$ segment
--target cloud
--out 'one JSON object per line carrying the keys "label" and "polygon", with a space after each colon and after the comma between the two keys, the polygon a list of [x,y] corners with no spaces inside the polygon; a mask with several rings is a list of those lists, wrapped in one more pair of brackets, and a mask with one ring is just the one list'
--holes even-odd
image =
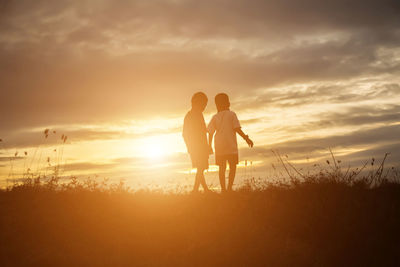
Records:
{"label": "cloud", "polygon": [[400,162],[400,154],[399,156],[396,149],[399,144],[398,141],[398,137],[400,133],[400,125],[390,125],[371,129],[355,131],[351,133],[343,135],[337,135],[322,137],[305,138],[297,140],[293,140],[277,143],[262,147],[256,147],[253,149],[247,148],[241,149],[241,156],[260,159],[267,159],[273,157],[271,149],[280,151],[282,155],[288,154],[295,157],[301,156],[302,160],[305,156],[317,155],[319,151],[328,151],[329,148],[337,149],[350,148],[360,148],[365,152],[360,152],[355,155],[371,155],[371,151],[375,152],[394,153],[396,161]]}
{"label": "cloud", "polygon": [[376,85],[370,82],[350,82],[340,82],[339,86],[337,82],[319,82],[314,85],[293,85],[287,88],[281,88],[277,87],[268,89],[260,92],[249,98],[241,99],[234,103],[234,107],[239,110],[254,109],[265,107],[282,108],[289,108],[310,105],[317,103],[338,104],[343,103],[356,104],[353,111],[357,109],[359,113],[363,108],[366,113],[365,107],[360,107],[360,101],[375,100],[381,99],[386,100],[399,95],[400,91],[400,85],[397,83],[385,83]]}
{"label": "cloud", "polygon": [[282,150],[282,153],[291,153],[295,152],[300,153],[309,153],[316,150],[329,148],[329,146],[336,147],[334,146],[352,147],[360,145],[371,144],[375,144],[375,145],[388,143],[391,142],[396,142],[398,139],[398,135],[400,132],[400,125],[392,125],[366,130],[362,130],[356,131],[350,134],[344,135],[330,136],[322,138],[313,138],[302,140],[290,141],[273,145],[274,148]]}
{"label": "cloud", "polygon": [[[35,129],[63,125],[57,132],[66,134],[73,141],[137,138],[149,135],[180,131],[177,125],[168,129],[152,130],[139,133],[115,130],[109,130],[108,126],[126,120],[149,120],[154,117],[173,118],[183,115],[189,107],[192,93],[201,90],[212,96],[221,91],[227,92],[231,97],[234,109],[239,113],[254,112],[255,116],[241,121],[247,127],[257,125],[256,134],[266,136],[274,131],[287,139],[276,145],[289,152],[314,152],[322,147],[382,144],[383,140],[391,140],[395,146],[393,134],[398,128],[383,124],[398,122],[399,108],[394,102],[400,92],[398,76],[400,72],[400,4],[395,0],[371,1],[327,1],[307,0],[298,2],[283,0],[235,0],[197,1],[193,0],[163,1],[132,1],[90,0],[78,1],[22,0],[18,1],[2,1],[0,5],[0,112],[1,116],[0,131],[7,147],[35,146],[43,143],[43,137]],[[294,133],[311,133],[319,129],[329,130],[335,127],[352,127],[352,134],[334,134],[287,142]],[[59,134],[46,140],[47,144],[55,144],[60,141]],[[263,156],[265,147],[254,149],[252,153]],[[301,121],[296,118],[298,110],[305,114]],[[98,125],[93,129],[86,129],[85,125]],[[360,128],[375,127],[371,131]]]}
{"label": "cloud", "polygon": [[66,125],[58,127],[51,128],[47,139],[43,133],[44,129],[40,131],[28,129],[15,131],[4,131],[3,147],[7,149],[10,148],[21,148],[43,146],[58,146],[64,143],[62,137],[67,137],[66,144],[77,143],[84,141],[108,140],[135,139],[149,136],[176,133],[181,131],[180,127],[170,127],[158,128],[136,131],[138,132],[132,132],[132,125],[128,125],[129,127],[120,127],[120,129],[108,130],[113,125],[95,125],[95,128],[86,128],[83,126],[71,126]]}
{"label": "cloud", "polygon": [[11,161],[24,159],[24,157],[16,156],[11,157],[3,156],[1,157],[0,158],[0,162],[9,162]]}
{"label": "cloud", "polygon": [[48,1],[7,1],[3,6],[3,15],[9,18],[16,18],[33,22],[35,27],[42,26],[42,30],[55,31],[55,28],[46,28],[46,18],[49,17],[56,21],[85,20],[90,24],[102,29],[125,33],[134,29],[144,30],[146,26],[160,33],[182,36],[197,37],[221,37],[244,38],[250,36],[291,34],[295,32],[306,32],[319,30],[373,28],[385,28],[394,29],[400,23],[398,15],[400,8],[398,2],[394,0],[386,0],[378,2],[372,0],[364,1],[353,1],[350,6],[347,1],[327,1],[307,0],[300,3],[294,3],[290,0],[278,1],[255,0],[250,3],[244,0],[234,1],[221,0],[215,1],[197,1],[193,0],[179,1],[132,1],[128,2],[112,1]]}
{"label": "cloud", "polygon": [[[368,73],[375,75],[385,73],[385,68],[374,72],[364,68],[371,62],[354,62],[347,65],[337,64],[335,60],[328,62],[311,57],[309,62],[302,63],[293,61],[285,63],[272,63],[267,59],[263,64],[241,58],[222,60],[200,52],[192,55],[174,52],[154,53],[128,56],[124,59],[117,58],[112,60],[87,59],[88,64],[82,64],[78,61],[66,67],[52,63],[42,68],[35,63],[24,62],[23,58],[15,60],[20,64],[14,71],[7,66],[7,60],[3,61],[3,66],[6,70],[0,78],[3,88],[7,88],[0,101],[0,110],[6,118],[0,127],[5,128],[29,127],[59,123],[83,123],[98,122],[103,123],[111,120],[132,118],[144,116],[155,116],[158,112],[169,113],[183,112],[187,106],[192,93],[203,87],[208,94],[214,95],[223,88],[227,88],[234,98],[241,94],[257,94],[256,88],[263,88],[290,82],[294,84],[298,82],[345,79]],[[329,91],[345,91],[346,87],[335,86],[334,88],[322,87],[316,91],[312,90],[307,95],[295,91],[288,92],[286,97],[275,100],[281,102],[283,108],[300,103],[309,103],[315,98],[324,98]],[[268,104],[268,98],[262,97],[256,100],[262,105]],[[347,99],[339,98],[332,101],[354,101],[350,95],[346,95]],[[64,63],[64,56],[60,54],[59,60]],[[314,98],[306,98],[312,93]],[[293,99],[295,102],[283,101]]]}
{"label": "cloud", "polygon": [[[103,121],[155,114],[155,106],[159,112],[180,112],[185,108],[192,92],[202,87],[212,94],[226,87],[235,96],[258,89],[285,83],[346,79],[363,75],[378,75],[384,73],[398,73],[399,62],[389,65],[382,64],[391,57],[380,57],[378,51],[392,49],[396,54],[400,33],[396,30],[399,23],[398,6],[394,0],[378,4],[373,1],[354,1],[350,7],[342,1],[330,2],[306,1],[299,6],[290,1],[255,1],[250,4],[244,1],[229,2],[225,1],[156,1],[144,2],[84,1],[40,1],[33,3],[25,1],[10,1],[3,6],[3,25],[0,29],[4,36],[0,41],[0,57],[2,64],[1,87],[5,88],[0,106],[0,111],[6,116],[2,127],[35,126],[61,121],[65,123]],[[275,47],[262,51],[271,44]],[[260,50],[258,54],[252,55],[252,51]],[[379,15],[374,12],[379,5]]]}
{"label": "cloud", "polygon": [[[166,155],[163,157],[162,162],[168,164],[169,166],[173,165],[174,166],[187,166],[190,161],[189,156],[187,153],[176,152],[171,154]],[[148,165],[149,161],[153,161],[157,164],[157,159],[147,159],[142,157],[124,157],[120,158],[116,158],[111,161],[117,165],[133,166]]]}
{"label": "cloud", "polygon": [[322,112],[317,115],[318,119],[295,126],[285,126],[281,129],[289,133],[292,132],[305,132],[310,131],[313,129],[327,129],[335,127],[351,127],[355,128],[362,127],[375,127],[390,123],[396,123],[400,121],[400,105],[386,105],[383,107],[370,106],[360,107],[353,107],[344,109],[340,112]]}
{"label": "cloud", "polygon": [[349,158],[347,159],[352,161],[371,160],[372,158],[376,159],[380,163],[386,153],[390,153],[389,154],[385,163],[391,165],[391,166],[400,167],[400,143],[398,142],[386,145],[382,145],[366,150],[353,153],[346,158]]}
{"label": "cloud", "polygon": [[[66,172],[77,171],[104,171],[112,169],[116,165],[113,163],[102,163],[84,162],[78,162],[76,163],[61,164],[59,168]],[[53,167],[49,167],[50,170]]]}

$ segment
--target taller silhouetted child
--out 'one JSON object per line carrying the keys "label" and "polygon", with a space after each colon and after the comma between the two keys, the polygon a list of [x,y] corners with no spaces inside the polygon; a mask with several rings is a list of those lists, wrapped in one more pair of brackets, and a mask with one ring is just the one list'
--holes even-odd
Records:
{"label": "taller silhouetted child", "polygon": [[209,159],[209,152],[210,152],[207,140],[207,130],[203,115],[202,113],[207,105],[208,99],[206,95],[202,91],[194,94],[191,100],[192,108],[186,115],[184,119],[183,132],[183,136],[188,152],[190,155],[192,163],[192,167],[197,169],[195,179],[194,187],[192,192],[198,192],[200,184],[203,186],[205,192],[208,192],[209,190],[205,180],[204,174],[204,170],[209,169],[208,157]]}

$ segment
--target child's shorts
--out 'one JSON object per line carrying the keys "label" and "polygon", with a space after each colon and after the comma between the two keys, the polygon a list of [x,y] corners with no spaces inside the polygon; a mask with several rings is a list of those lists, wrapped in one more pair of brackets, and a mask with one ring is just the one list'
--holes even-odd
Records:
{"label": "child's shorts", "polygon": [[228,161],[229,165],[237,165],[238,163],[238,154],[228,154],[226,155],[216,155],[215,157],[216,161],[216,165],[222,165]]}
{"label": "child's shorts", "polygon": [[209,168],[208,155],[209,154],[197,153],[194,153],[190,154],[190,155],[192,163],[192,167],[195,168],[200,169],[204,169],[204,170]]}

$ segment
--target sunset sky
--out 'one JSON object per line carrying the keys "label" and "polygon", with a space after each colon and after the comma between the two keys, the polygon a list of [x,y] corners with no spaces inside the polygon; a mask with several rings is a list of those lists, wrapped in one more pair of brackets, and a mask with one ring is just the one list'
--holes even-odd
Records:
{"label": "sunset sky", "polygon": [[[264,178],[275,161],[271,149],[278,150],[296,164],[324,163],[329,157],[329,147],[347,165],[357,166],[372,158],[380,159],[389,151],[388,165],[400,165],[400,5],[398,0],[364,1],[278,0],[197,1],[193,0],[148,1],[82,0],[78,1],[48,0],[24,1],[1,0],[0,5],[0,161],[0,178],[3,186],[10,173],[10,156],[16,178],[23,168],[31,167],[34,171],[49,172],[46,160],[48,156],[54,165],[58,155],[66,175],[97,175],[141,183],[191,182],[190,163],[181,134],[184,114],[190,109],[190,99],[193,93],[203,90],[210,99],[204,115],[207,123],[215,111],[214,96],[222,91],[230,95],[231,109],[236,112],[245,132],[254,140],[255,147],[251,150],[239,136],[240,159],[254,162],[251,171]],[[241,167],[238,175],[242,176],[250,169]],[[50,129],[49,138],[44,138],[43,130]],[[62,146],[61,134],[69,136]],[[212,170],[207,176],[215,179]]]}

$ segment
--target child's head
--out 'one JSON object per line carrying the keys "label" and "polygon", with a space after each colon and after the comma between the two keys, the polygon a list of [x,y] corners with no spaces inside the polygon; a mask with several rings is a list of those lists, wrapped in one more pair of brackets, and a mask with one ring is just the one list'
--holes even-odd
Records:
{"label": "child's head", "polygon": [[218,112],[221,111],[229,109],[230,105],[230,103],[228,95],[224,93],[220,93],[215,96],[215,102]]}
{"label": "child's head", "polygon": [[202,92],[198,92],[193,95],[191,100],[192,106],[192,108],[198,109],[202,111],[204,111],[204,110],[207,105],[208,99],[206,95]]}

